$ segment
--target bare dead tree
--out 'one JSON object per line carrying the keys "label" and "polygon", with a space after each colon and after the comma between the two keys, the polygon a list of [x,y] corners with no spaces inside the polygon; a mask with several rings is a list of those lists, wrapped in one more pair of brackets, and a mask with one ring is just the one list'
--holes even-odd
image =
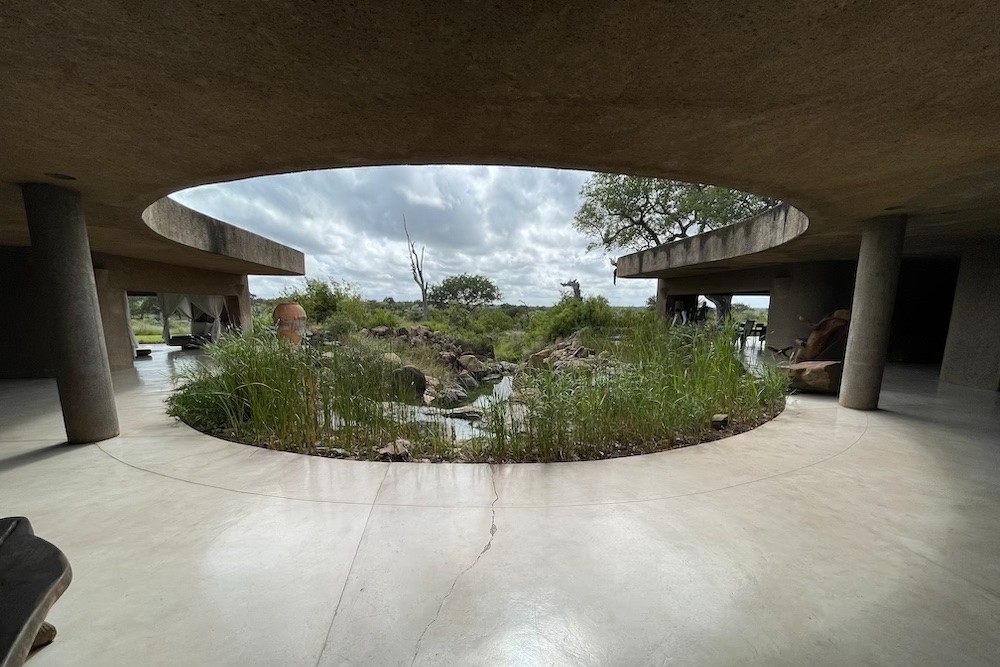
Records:
{"label": "bare dead tree", "polygon": [[563,287],[571,287],[573,294],[573,298],[578,301],[582,301],[582,298],[580,284],[577,279],[573,279],[559,284]]}
{"label": "bare dead tree", "polygon": [[429,320],[428,297],[428,284],[424,274],[424,247],[417,253],[415,246],[409,234],[406,222],[405,215],[403,215],[403,221],[404,231],[408,245],[409,257],[413,279],[420,289],[421,295],[421,302],[423,318]]}

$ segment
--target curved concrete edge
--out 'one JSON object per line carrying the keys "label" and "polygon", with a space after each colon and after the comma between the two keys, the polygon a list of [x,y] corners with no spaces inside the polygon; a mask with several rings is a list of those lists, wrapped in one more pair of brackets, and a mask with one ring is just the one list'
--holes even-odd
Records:
{"label": "curved concrete edge", "polygon": [[617,276],[621,278],[656,278],[659,273],[672,269],[722,261],[767,251],[800,237],[808,231],[810,219],[801,211],[787,204],[781,204],[735,224],[649,249],[620,257],[617,264]]}
{"label": "curved concrete edge", "polygon": [[304,253],[194,210],[168,197],[159,199],[144,210],[141,217],[145,225],[155,233],[170,241],[198,250],[237,259],[257,265],[259,273],[273,275],[301,275],[305,274]]}
{"label": "curved concrete edge", "polygon": [[645,502],[712,492],[782,475],[826,461],[850,449],[867,432],[867,415],[837,408],[836,403],[817,397],[789,397],[785,410],[774,419],[750,431],[693,446],[646,455],[578,462],[498,464],[449,464],[393,463],[341,460],[270,450],[211,437],[164,415],[161,395],[141,392],[125,398],[129,415],[145,415],[140,422],[124,424],[122,437],[99,444],[99,449],[118,462],[156,475],[203,486],[249,494],[320,503],[452,508],[494,507],[498,508],[561,507]]}

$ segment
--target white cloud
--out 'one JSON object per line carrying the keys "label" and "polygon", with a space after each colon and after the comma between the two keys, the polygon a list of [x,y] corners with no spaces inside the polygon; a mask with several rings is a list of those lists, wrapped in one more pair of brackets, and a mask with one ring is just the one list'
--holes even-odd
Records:
{"label": "white cloud", "polygon": [[[604,254],[586,251],[587,239],[574,230],[571,223],[579,204],[578,193],[589,173],[564,170],[485,166],[393,166],[306,172],[266,177],[194,188],[172,195],[187,206],[304,251],[308,276],[353,282],[366,298],[412,300],[420,295],[410,276],[402,224],[403,214],[417,247],[425,246],[427,274],[433,282],[461,272],[486,274],[500,286],[506,302],[546,305],[558,300],[561,281],[578,278],[585,294],[601,294],[617,305],[643,305],[656,288],[652,280],[622,280],[612,284],[612,268]],[[262,296],[272,296],[303,279],[251,277],[251,291]]]}

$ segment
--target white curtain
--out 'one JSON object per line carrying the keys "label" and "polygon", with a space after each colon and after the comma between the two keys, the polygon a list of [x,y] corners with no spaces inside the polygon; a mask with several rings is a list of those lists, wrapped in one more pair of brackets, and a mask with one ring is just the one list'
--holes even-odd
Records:
{"label": "white curtain", "polygon": [[169,317],[178,311],[189,318],[191,317],[190,305],[187,301],[185,295],[169,293],[159,293],[159,302],[163,327],[162,332],[164,343],[169,343],[170,337]]}
{"label": "white curtain", "polygon": [[203,295],[189,295],[188,298],[192,305],[200,309],[214,319],[211,325],[211,338],[214,342],[220,337],[222,329],[222,324],[221,317],[225,307],[225,299],[221,296],[211,295],[207,296]]}

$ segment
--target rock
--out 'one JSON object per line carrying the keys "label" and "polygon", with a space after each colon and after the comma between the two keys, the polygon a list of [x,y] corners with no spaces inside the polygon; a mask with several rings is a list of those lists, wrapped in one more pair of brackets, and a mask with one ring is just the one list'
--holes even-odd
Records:
{"label": "rock", "polygon": [[720,413],[712,416],[711,423],[713,428],[717,430],[722,430],[728,428],[729,424],[729,415],[725,413]]}
{"label": "rock", "polygon": [[558,371],[577,371],[592,370],[593,366],[584,359],[580,359],[573,357],[561,359],[554,363],[553,368]]}
{"label": "rock", "polygon": [[382,457],[394,461],[406,461],[409,457],[409,449],[411,445],[410,441],[402,438],[399,438],[391,443],[379,449],[378,452]]}
{"label": "rock", "polygon": [[447,351],[443,351],[438,354],[439,361],[443,364],[448,367],[452,367],[457,364],[458,358],[453,352]]}
{"label": "rock", "polygon": [[418,337],[424,337],[429,336],[432,332],[428,327],[421,325],[416,325],[412,330],[412,335]]}
{"label": "rock", "polygon": [[447,406],[457,405],[467,400],[468,400],[468,394],[461,386],[450,386],[440,391],[437,400],[440,404]]}
{"label": "rock", "polygon": [[427,384],[426,377],[420,369],[411,365],[406,365],[393,371],[392,375],[395,384],[401,393],[407,393],[414,397],[422,397],[427,388]]}
{"label": "rock", "polygon": [[322,358],[327,359],[333,358],[336,355],[332,352],[330,351],[326,351],[321,354]]}
{"label": "rock", "polygon": [[434,376],[426,376],[426,380],[428,388],[436,390],[441,387],[442,381],[438,378]]}
{"label": "rock", "polygon": [[357,333],[362,337],[369,337],[372,335],[370,330],[367,328],[363,328]]}
{"label": "rock", "polygon": [[504,361],[499,362],[502,374],[512,375],[516,373],[519,369],[517,364]]}
{"label": "rock", "polygon": [[457,379],[460,385],[466,389],[475,389],[479,387],[479,383],[473,375],[466,371],[463,371],[459,374]]}
{"label": "rock", "polygon": [[469,405],[455,408],[443,412],[444,416],[472,421],[478,421],[483,419],[485,415],[484,411],[478,407]]}
{"label": "rock", "polygon": [[402,337],[410,337],[410,330],[406,327],[399,327],[396,331],[396,335]]}
{"label": "rock", "polygon": [[389,363],[394,366],[402,366],[403,362],[399,355],[395,353],[391,352],[383,353],[383,359]]}
{"label": "rock", "polygon": [[800,390],[827,393],[838,393],[840,385],[843,363],[838,361],[804,361],[777,367],[788,377],[791,387]]}
{"label": "rock", "polygon": [[527,365],[531,368],[541,369],[547,367],[547,360],[553,351],[545,349],[547,350],[542,350],[533,354],[528,358]]}
{"label": "rock", "polygon": [[485,383],[490,382],[497,382],[503,379],[503,376],[500,374],[493,373],[486,375],[481,378],[481,382]]}
{"label": "rock", "polygon": [[484,374],[488,372],[488,367],[474,355],[470,354],[460,356],[458,362],[461,367],[474,375]]}
{"label": "rock", "polygon": [[577,358],[587,358],[592,355],[592,351],[585,347],[580,347],[573,352],[573,356]]}
{"label": "rock", "polygon": [[373,327],[370,331],[371,334],[376,337],[384,337],[389,335],[391,331],[389,327],[382,325],[384,326],[379,326]]}

